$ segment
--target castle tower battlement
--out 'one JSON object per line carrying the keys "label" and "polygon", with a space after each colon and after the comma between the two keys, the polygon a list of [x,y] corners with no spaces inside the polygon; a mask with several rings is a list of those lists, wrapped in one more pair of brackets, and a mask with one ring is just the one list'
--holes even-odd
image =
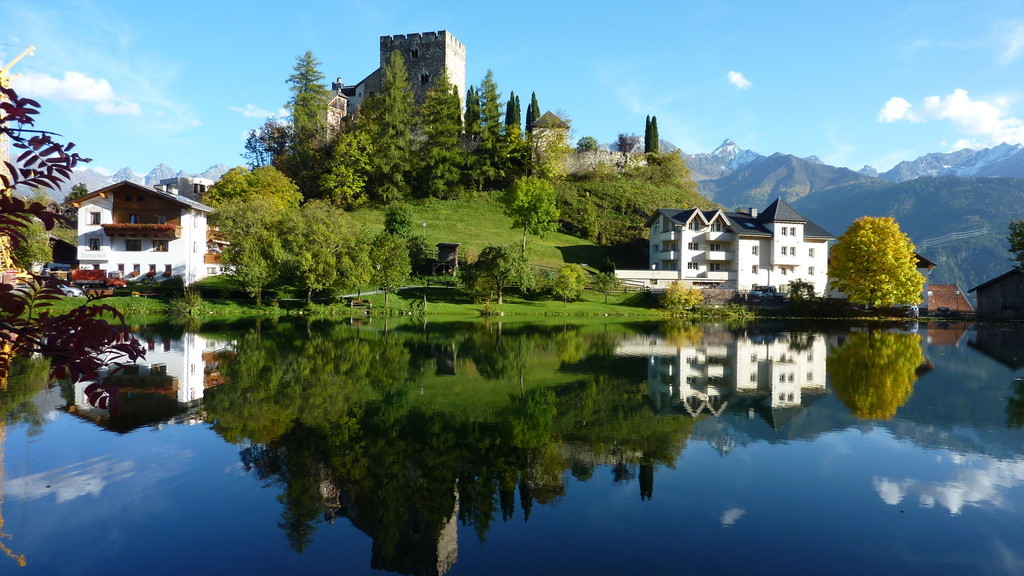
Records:
{"label": "castle tower battlement", "polygon": [[393,51],[397,50],[403,56],[417,104],[422,104],[428,91],[443,71],[447,70],[449,81],[459,89],[460,99],[464,99],[466,90],[466,48],[455,36],[445,30],[434,32],[428,32],[386,36],[380,37],[380,65],[382,70]]}

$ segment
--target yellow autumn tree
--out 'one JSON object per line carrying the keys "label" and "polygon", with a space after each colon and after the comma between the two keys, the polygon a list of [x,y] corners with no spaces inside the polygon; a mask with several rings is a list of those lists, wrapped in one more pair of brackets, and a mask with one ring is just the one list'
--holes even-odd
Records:
{"label": "yellow autumn tree", "polygon": [[919,335],[884,331],[875,331],[868,333],[852,333],[842,346],[830,350],[827,359],[827,370],[833,392],[857,418],[877,420],[890,420],[910,397],[917,377],[917,371],[924,359]]}
{"label": "yellow autumn tree", "polygon": [[703,303],[703,294],[699,289],[689,286],[683,282],[678,281],[674,281],[666,287],[665,292],[661,298],[663,307],[672,313],[677,314],[694,308]]}
{"label": "yellow autumn tree", "polygon": [[921,302],[921,293],[925,279],[917,270],[917,259],[914,245],[906,234],[901,231],[897,222],[891,217],[866,217],[855,220],[831,250],[829,273],[835,288],[845,293],[851,303],[864,304],[873,307],[888,307],[905,304],[917,304]]}

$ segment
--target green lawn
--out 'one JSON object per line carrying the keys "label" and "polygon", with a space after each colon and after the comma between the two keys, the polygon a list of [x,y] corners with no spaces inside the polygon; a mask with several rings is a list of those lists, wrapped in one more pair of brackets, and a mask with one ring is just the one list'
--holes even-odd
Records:
{"label": "green lawn", "polygon": [[[522,242],[522,229],[511,229],[511,219],[504,215],[500,204],[493,198],[482,195],[473,198],[457,200],[428,200],[410,205],[416,234],[425,234],[427,246],[432,247],[438,243],[460,243],[460,256],[475,256],[488,245]],[[551,233],[542,238],[531,235],[528,240],[530,247],[529,258],[533,264],[539,266],[558,267],[565,263],[576,263],[596,266],[613,253],[608,247],[597,246],[586,240],[559,233]],[[362,209],[351,213],[351,217],[358,223],[374,231],[383,230],[383,209]]]}

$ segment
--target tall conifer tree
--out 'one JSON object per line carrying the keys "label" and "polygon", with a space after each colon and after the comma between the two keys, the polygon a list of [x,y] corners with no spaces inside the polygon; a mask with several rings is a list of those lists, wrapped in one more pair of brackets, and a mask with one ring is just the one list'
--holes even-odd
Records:
{"label": "tall conifer tree", "polygon": [[292,127],[286,158],[280,158],[279,168],[296,182],[305,197],[315,197],[319,195],[319,175],[323,170],[327,149],[328,137],[326,122],[330,93],[323,81],[324,77],[319,68],[320,64],[311,51],[307,51],[301,56],[297,57],[293,70],[287,81],[292,95],[287,107],[291,115]]}
{"label": "tall conifer tree", "polygon": [[420,195],[443,198],[450,198],[458,195],[459,182],[465,162],[465,151],[459,144],[462,127],[461,102],[457,87],[453,86],[448,78],[447,73],[443,73],[426,95],[422,111],[422,132],[424,139],[417,155],[422,161],[418,182]]}
{"label": "tall conifer tree", "polygon": [[380,93],[368,97],[363,105],[361,112],[365,126],[373,137],[375,150],[371,160],[372,166],[368,188],[376,200],[387,203],[403,199],[409,194],[409,175],[411,171],[412,136],[414,127],[414,97],[404,60],[400,52],[394,50],[384,67]]}

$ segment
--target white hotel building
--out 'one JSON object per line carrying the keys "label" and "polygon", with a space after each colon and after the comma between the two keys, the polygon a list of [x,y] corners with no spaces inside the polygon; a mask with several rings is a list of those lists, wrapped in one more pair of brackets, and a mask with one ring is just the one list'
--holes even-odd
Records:
{"label": "white hotel building", "polygon": [[819,226],[809,221],[779,198],[761,213],[752,208],[747,212],[728,212],[721,210],[679,209],[659,209],[649,219],[649,270],[623,270],[616,273],[625,283],[661,292],[672,281],[681,281],[696,287],[716,286],[745,292],[755,285],[776,286],[783,293],[794,280],[804,280],[812,284],[817,294],[824,295],[828,282],[829,241],[835,238]]}

